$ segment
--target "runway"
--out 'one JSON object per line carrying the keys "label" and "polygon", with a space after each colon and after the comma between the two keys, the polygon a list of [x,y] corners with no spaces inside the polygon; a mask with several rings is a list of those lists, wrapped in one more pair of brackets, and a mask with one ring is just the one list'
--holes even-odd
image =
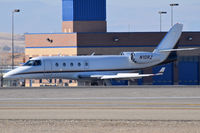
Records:
{"label": "runway", "polygon": [[59,119],[69,120],[74,119],[79,120],[83,119],[92,120],[176,120],[180,121],[185,120],[200,120],[200,88],[197,86],[188,87],[188,86],[163,87],[157,86],[149,86],[139,87],[136,86],[132,87],[114,87],[108,88],[104,87],[65,88],[0,88],[0,119],[36,119],[40,120],[49,119]]}

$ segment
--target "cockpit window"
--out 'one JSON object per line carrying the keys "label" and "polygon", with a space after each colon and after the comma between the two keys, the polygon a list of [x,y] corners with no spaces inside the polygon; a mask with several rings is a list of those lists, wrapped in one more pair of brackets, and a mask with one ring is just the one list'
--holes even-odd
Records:
{"label": "cockpit window", "polygon": [[41,60],[35,60],[33,65],[36,66],[40,66],[41,64]]}
{"label": "cockpit window", "polygon": [[23,65],[24,66],[40,66],[41,64],[41,60],[30,60]]}

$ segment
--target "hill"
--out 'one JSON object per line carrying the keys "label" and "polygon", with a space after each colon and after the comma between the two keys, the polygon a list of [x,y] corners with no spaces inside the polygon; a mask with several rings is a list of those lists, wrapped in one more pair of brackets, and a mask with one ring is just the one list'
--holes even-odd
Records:
{"label": "hill", "polygon": [[[0,33],[0,52],[11,52],[12,39],[11,36],[12,38],[11,34],[7,33]],[[24,35],[16,34],[14,36],[15,41],[14,39],[14,44],[15,52],[18,53],[24,53],[25,42],[24,42],[25,40]]]}
{"label": "hill", "polygon": [[[12,37],[10,33],[0,33],[0,66],[5,65],[10,65],[11,63],[11,54],[12,40],[11,36]],[[16,34],[14,36],[15,41],[14,39],[14,44],[15,54],[16,52],[15,57],[15,65],[19,65],[19,63],[23,62],[24,55],[25,43],[25,39],[24,35]]]}

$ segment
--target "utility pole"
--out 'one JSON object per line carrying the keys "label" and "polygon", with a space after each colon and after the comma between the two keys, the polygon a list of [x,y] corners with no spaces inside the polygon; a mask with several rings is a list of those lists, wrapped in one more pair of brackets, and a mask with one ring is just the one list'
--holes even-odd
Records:
{"label": "utility pole", "polygon": [[12,11],[12,69],[14,69],[14,14],[18,12],[20,12],[20,10],[18,9],[14,9],[16,10]]}
{"label": "utility pole", "polygon": [[172,3],[171,5],[170,3],[171,9],[171,28],[173,25],[173,14],[174,16],[173,9],[174,6],[179,6],[179,4],[177,3]]}
{"label": "utility pole", "polygon": [[166,14],[168,13],[164,11],[160,11],[158,12],[160,15],[160,33],[162,30],[162,14]]}

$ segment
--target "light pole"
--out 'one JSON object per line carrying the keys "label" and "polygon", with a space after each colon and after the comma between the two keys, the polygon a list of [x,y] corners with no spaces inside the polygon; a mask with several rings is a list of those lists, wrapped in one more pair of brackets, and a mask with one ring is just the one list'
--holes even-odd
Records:
{"label": "light pole", "polygon": [[20,12],[20,10],[18,9],[16,9],[12,11],[12,70],[14,67],[14,13]]}
{"label": "light pole", "polygon": [[160,15],[160,33],[162,30],[162,14],[166,14],[168,13],[164,11],[160,11],[158,12]]}
{"label": "light pole", "polygon": [[177,3],[172,3],[171,5],[170,3],[171,9],[171,28],[173,25],[173,7],[175,6],[179,6],[179,4]]}

